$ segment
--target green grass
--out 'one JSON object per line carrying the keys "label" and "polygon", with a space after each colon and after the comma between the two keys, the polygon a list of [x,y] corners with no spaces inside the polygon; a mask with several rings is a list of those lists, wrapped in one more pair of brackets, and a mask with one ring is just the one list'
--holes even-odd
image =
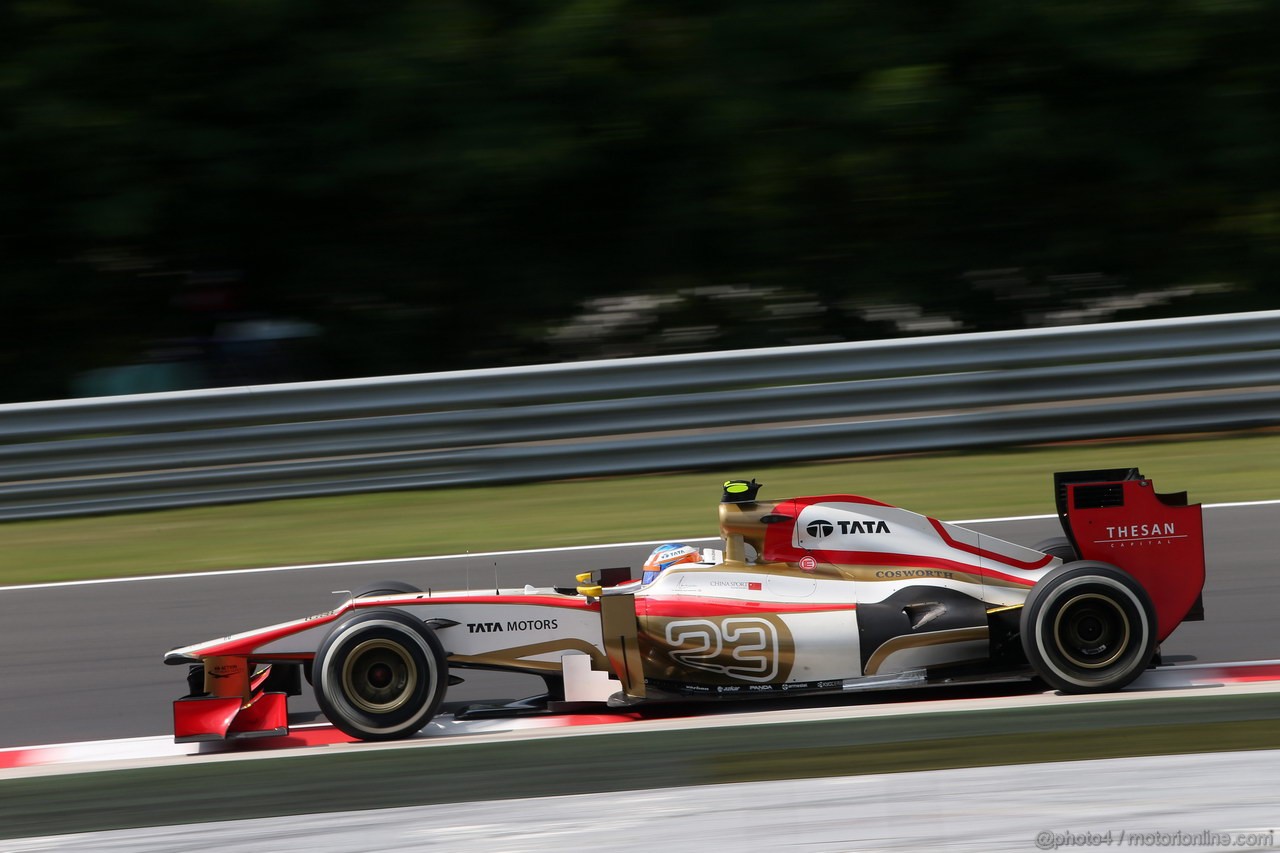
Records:
{"label": "green grass", "polygon": [[782,466],[742,466],[727,470],[487,488],[468,488],[293,500],[87,518],[0,524],[0,585],[263,566],[708,536],[716,534],[716,504],[723,479],[754,476],[765,485],[762,498],[829,493],[861,494],[945,519],[1053,513],[1051,474],[1058,470],[1137,466],[1164,491],[1189,490],[1192,501],[1209,502],[1280,498],[1280,434],[1266,432],[1165,441],[1089,443],[979,453],[935,454]]}
{"label": "green grass", "polygon": [[1273,749],[1280,747],[1280,735],[1273,721],[1237,721],[1158,726],[1131,726],[1089,730],[1086,737],[1079,731],[1054,731],[972,737],[968,736],[856,746],[749,751],[722,756],[716,765],[719,781],[730,782],[872,774],[1095,759]]}

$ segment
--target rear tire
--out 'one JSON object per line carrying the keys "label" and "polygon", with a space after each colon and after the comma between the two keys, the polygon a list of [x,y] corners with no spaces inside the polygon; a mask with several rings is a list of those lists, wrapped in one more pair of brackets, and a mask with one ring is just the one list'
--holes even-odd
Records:
{"label": "rear tire", "polygon": [[1051,686],[1065,693],[1090,693],[1120,690],[1145,670],[1156,649],[1156,615],[1148,594],[1134,578],[1114,566],[1094,561],[1080,561],[1052,570],[1030,592],[1021,613],[1020,630],[1024,652],[1039,676]]}
{"label": "rear tire", "polygon": [[389,740],[410,737],[428,723],[438,710],[448,685],[447,657],[433,631],[419,620],[397,610],[377,609],[354,615],[336,624],[319,647],[313,663],[313,683],[318,706],[333,725],[350,736],[362,740]]}
{"label": "rear tire", "polygon": [[1071,541],[1065,537],[1054,537],[1043,541],[1034,546],[1034,549],[1058,558],[1064,563],[1074,562],[1079,558]]}

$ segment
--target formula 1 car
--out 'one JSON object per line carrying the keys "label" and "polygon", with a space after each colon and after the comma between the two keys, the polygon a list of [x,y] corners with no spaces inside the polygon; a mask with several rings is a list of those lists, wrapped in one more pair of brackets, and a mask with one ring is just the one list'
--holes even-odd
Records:
{"label": "formula 1 car", "polygon": [[577,575],[577,586],[497,590],[493,593],[427,591],[394,581],[355,591],[332,611],[169,651],[165,663],[189,665],[190,694],[174,702],[175,739],[181,742],[287,734],[287,696],[300,694],[302,676],[312,683],[319,708],[336,728],[358,740],[385,740],[412,736],[434,717],[456,670],[478,668],[540,674],[549,686],[541,706],[553,712],[595,703],[615,707],[688,700],[827,693],[962,681],[1035,676],[1067,694],[1119,690],[1150,666],[1160,644],[1182,621],[1203,618],[1204,547],[1200,505],[1187,505],[1186,494],[1158,494],[1136,468],[1055,474],[1056,502],[1065,537],[1027,548],[863,497],[837,494],[762,502],[755,480],[726,482],[718,512],[724,549],[704,561],[675,564],[650,580],[633,580],[630,568]]}

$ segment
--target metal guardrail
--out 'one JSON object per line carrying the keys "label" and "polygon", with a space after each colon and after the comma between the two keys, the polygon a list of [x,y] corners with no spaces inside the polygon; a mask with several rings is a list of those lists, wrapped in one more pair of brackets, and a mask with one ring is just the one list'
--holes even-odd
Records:
{"label": "metal guardrail", "polygon": [[359,492],[556,479],[583,476],[1162,433],[1239,429],[1280,423],[1280,311],[1195,318],[538,366],[0,405],[0,521]]}

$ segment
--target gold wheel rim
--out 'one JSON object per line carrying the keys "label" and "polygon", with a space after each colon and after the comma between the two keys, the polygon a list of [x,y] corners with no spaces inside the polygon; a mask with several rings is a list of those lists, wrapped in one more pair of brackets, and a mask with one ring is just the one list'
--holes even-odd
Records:
{"label": "gold wheel rim", "polygon": [[380,639],[371,639],[356,645],[346,658],[341,675],[344,694],[355,708],[367,713],[385,714],[403,707],[413,695],[418,683],[418,667],[403,647],[397,643]]}
{"label": "gold wheel rim", "polygon": [[[1095,593],[1083,593],[1068,600],[1058,611],[1054,620],[1053,631],[1056,648],[1074,665],[1086,669],[1102,669],[1114,664],[1128,649],[1131,632],[1130,619],[1121,607],[1109,597]],[[1080,647],[1092,641],[1096,645]],[[1091,636],[1096,629],[1097,637]]]}

